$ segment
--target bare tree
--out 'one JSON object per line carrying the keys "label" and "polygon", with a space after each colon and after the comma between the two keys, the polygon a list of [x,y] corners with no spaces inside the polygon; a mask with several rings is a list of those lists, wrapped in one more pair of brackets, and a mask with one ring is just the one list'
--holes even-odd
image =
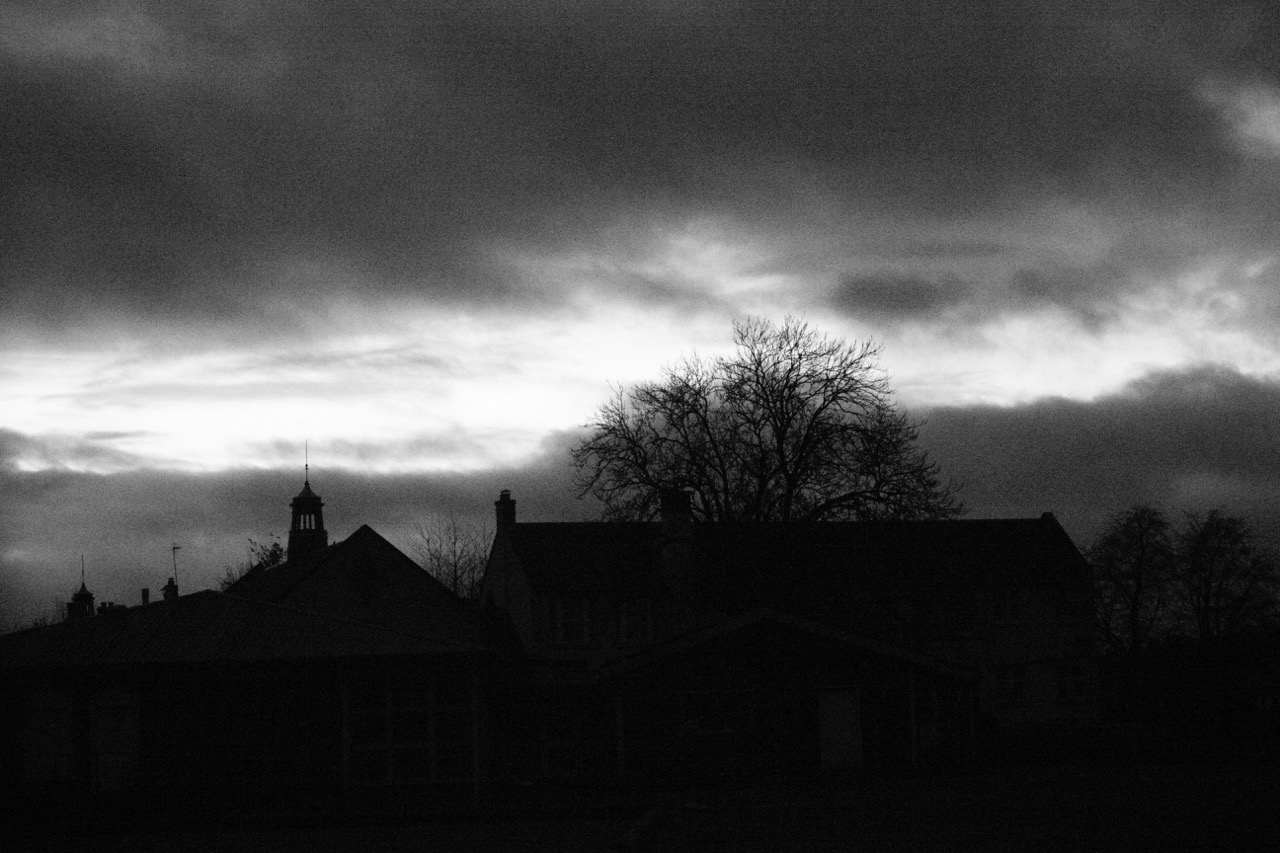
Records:
{"label": "bare tree", "polygon": [[1179,554],[1177,588],[1182,621],[1202,644],[1210,644],[1226,637],[1264,626],[1275,616],[1280,577],[1274,556],[1256,543],[1253,530],[1246,520],[1213,510],[1206,514],[1187,513],[1177,537]]}
{"label": "bare tree", "polygon": [[1093,568],[1099,631],[1104,645],[1111,651],[1137,657],[1168,622],[1175,565],[1172,532],[1162,511],[1150,505],[1139,503],[1114,518],[1094,545],[1087,549],[1086,556]]}
{"label": "bare tree", "polygon": [[1160,509],[1140,503],[1116,517],[1086,553],[1094,572],[1098,621],[1102,640],[1114,652],[1139,656],[1149,643],[1167,634],[1184,634],[1206,645],[1268,626],[1275,621],[1280,600],[1280,574],[1275,557],[1257,543],[1254,531],[1245,519],[1214,510],[1205,514],[1187,513],[1175,530]]}
{"label": "bare tree", "polygon": [[486,564],[492,533],[485,525],[463,521],[452,513],[434,516],[417,526],[417,539],[414,549],[420,563],[425,570],[462,599],[474,599],[478,594]]}
{"label": "bare tree", "polygon": [[918,426],[895,408],[888,382],[878,363],[879,347],[871,343],[850,343],[821,335],[804,323],[789,317],[780,327],[759,318],[734,323],[735,356],[707,361],[693,357],[666,371],[661,381],[618,390],[588,425],[593,432],[572,452],[580,490],[603,501],[607,517],[641,519],[656,515],[660,490],[673,487],[691,490],[695,515],[705,520],[744,521],[951,517],[963,511],[955,485],[942,482],[938,467],[918,445]]}
{"label": "bare tree", "polygon": [[274,534],[270,534],[271,541],[261,543],[251,538],[248,539],[248,554],[247,559],[235,565],[226,565],[224,577],[219,581],[219,591],[226,591],[249,572],[260,569],[268,569],[284,563],[286,559],[286,551]]}

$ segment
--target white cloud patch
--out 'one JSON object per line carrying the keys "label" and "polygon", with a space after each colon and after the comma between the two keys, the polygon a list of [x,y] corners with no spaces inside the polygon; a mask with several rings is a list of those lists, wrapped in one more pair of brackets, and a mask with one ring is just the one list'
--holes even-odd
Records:
{"label": "white cloud patch", "polygon": [[29,341],[7,359],[13,367],[2,386],[7,427],[33,437],[10,462],[22,471],[61,469],[101,473],[160,468],[182,471],[210,471],[236,467],[270,467],[297,461],[304,441],[310,441],[313,461],[330,467],[370,472],[473,471],[517,464],[535,455],[548,434],[583,423],[608,393],[608,383],[647,379],[704,343],[722,346],[728,341],[728,322],[697,316],[652,325],[653,314],[616,301],[584,299],[577,311],[546,316],[479,312],[404,303],[380,308],[390,318],[381,331],[365,313],[332,311],[329,334],[270,336],[225,347],[214,333],[194,340],[181,331],[166,339],[154,333],[127,346],[100,345],[58,355]]}
{"label": "white cloud patch", "polygon": [[1261,156],[1280,157],[1280,87],[1260,81],[1247,83],[1214,81],[1203,85],[1200,90],[1201,97],[1220,111],[1233,132],[1238,143],[1246,152]]}

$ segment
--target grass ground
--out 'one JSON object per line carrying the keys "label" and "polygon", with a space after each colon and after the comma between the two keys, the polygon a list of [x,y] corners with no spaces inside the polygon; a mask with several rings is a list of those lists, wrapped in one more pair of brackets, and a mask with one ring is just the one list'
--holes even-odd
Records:
{"label": "grass ground", "polygon": [[970,851],[1227,851],[1280,850],[1280,774],[1275,771],[1136,769],[1070,767],[952,776],[865,780],[847,784],[794,784],[660,793],[643,800],[640,817],[602,816],[479,822],[437,822],[217,831],[34,836],[0,843],[5,849],[115,853],[119,851],[213,852],[302,851],[547,851]]}

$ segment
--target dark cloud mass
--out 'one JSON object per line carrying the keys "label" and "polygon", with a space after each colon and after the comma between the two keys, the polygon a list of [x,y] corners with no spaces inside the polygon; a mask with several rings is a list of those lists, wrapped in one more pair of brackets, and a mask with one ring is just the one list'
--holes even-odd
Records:
{"label": "dark cloud mass", "polygon": [[1157,373],[1130,384],[1121,392],[1088,403],[1051,398],[1017,407],[938,408],[929,413],[922,438],[949,475],[965,483],[964,497],[974,517],[1020,515],[1043,511],[1054,511],[1083,545],[1087,543],[1107,517],[1139,500],[1162,503],[1172,510],[1221,508],[1249,514],[1266,536],[1280,539],[1280,461],[1273,450],[1280,442],[1280,384],[1248,377],[1230,368],[1207,366],[1186,370]]}
{"label": "dark cloud mass", "polygon": [[0,471],[7,469],[16,470],[20,465],[28,469],[124,470],[145,465],[148,460],[138,455],[111,446],[113,442],[123,439],[145,438],[145,434],[117,432],[95,432],[80,436],[53,434],[30,436],[0,427]]}
{"label": "dark cloud mass", "polygon": [[935,315],[964,302],[969,294],[970,285],[955,276],[947,276],[936,280],[904,275],[850,277],[843,281],[835,296],[836,306],[850,313],[892,318],[908,318],[924,315]]}
{"label": "dark cloud mass", "polygon": [[86,309],[218,318],[253,313],[291,284],[278,268],[300,258],[341,264],[365,286],[459,300],[486,291],[511,297],[522,288],[488,253],[495,245],[562,246],[604,238],[609,224],[638,210],[671,217],[712,215],[760,224],[807,202],[788,175],[805,175],[842,204],[954,219],[1010,210],[1032,198],[1062,199],[1111,209],[1124,204],[1183,210],[1205,197],[1256,240],[1273,240],[1272,226],[1257,233],[1263,194],[1233,213],[1236,156],[1219,115],[1195,93],[1204,78],[1275,81],[1276,12],[1270,6],[1162,5],[1071,9],[1019,3],[907,6],[898,3],[726,4],[373,3],[340,5],[305,3],[98,6],[8,5],[12,36],[0,44],[4,247],[0,252],[4,313],[49,323]]}

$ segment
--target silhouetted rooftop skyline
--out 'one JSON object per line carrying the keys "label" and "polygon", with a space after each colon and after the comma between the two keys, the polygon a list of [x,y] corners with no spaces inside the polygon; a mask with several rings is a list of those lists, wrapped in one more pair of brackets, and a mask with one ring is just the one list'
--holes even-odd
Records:
{"label": "silhouetted rooftop skyline", "polygon": [[1273,49],[1280,13],[1264,4],[1127,9],[907,7],[894,3],[761,6],[652,3],[567,9],[558,3],[420,4],[390,0],[346,8],[208,3],[192,9],[9,4],[0,12],[5,236],[0,277],[0,626],[31,618],[64,594],[81,554],[103,583],[159,588],[173,541],[196,583],[212,584],[252,538],[285,533],[276,497],[302,464],[305,443],[336,534],[370,522],[401,543],[426,512],[483,515],[497,487],[538,492],[550,518],[589,516],[566,485],[564,451],[612,383],[646,381],[683,356],[723,351],[733,318],[802,316],[828,335],[882,341],[884,368],[945,474],[964,482],[972,515],[1021,516],[1052,509],[1076,540],[1087,543],[1102,518],[1137,499],[1250,513],[1264,534],[1280,527],[1274,427],[1280,416],[1275,190],[1280,177],[1280,68]]}

